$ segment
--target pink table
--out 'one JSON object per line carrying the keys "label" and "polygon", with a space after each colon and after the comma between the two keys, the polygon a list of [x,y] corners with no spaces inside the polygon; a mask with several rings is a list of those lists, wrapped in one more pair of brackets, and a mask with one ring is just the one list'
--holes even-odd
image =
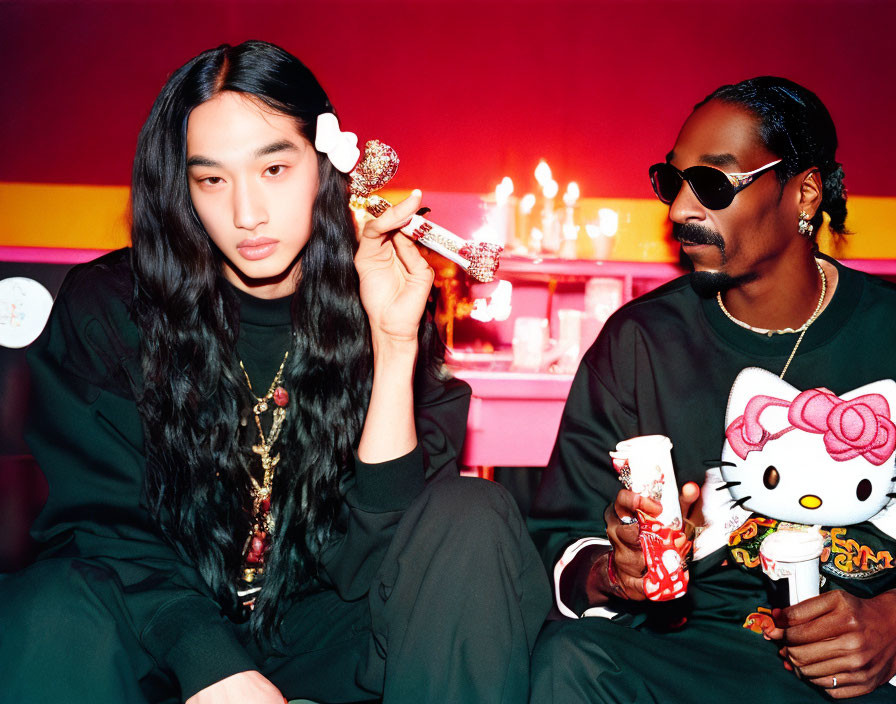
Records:
{"label": "pink table", "polygon": [[473,390],[462,464],[473,467],[516,466],[543,466],[547,464],[556,437],[561,415],[573,379],[572,375],[477,371],[453,369],[455,376],[468,382]]}

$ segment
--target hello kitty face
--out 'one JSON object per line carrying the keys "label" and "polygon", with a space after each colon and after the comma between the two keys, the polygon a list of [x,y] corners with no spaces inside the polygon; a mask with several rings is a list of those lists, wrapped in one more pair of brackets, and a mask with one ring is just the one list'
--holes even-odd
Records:
{"label": "hello kitty face", "polygon": [[890,409],[896,409],[896,381],[884,380],[872,383],[838,397],[825,388],[818,388],[801,392],[768,371],[756,368],[747,368],[740,373],[733,384],[726,414],[726,439],[722,453],[721,472],[735,505],[778,520],[811,525],[844,526],[862,522],[874,516],[894,498],[894,456],[896,452],[896,429]]}

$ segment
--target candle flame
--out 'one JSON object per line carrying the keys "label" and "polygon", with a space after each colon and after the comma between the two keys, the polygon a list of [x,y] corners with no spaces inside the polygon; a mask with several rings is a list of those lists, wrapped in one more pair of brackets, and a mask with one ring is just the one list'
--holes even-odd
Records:
{"label": "candle flame", "polygon": [[496,187],[495,192],[496,202],[498,205],[502,205],[506,204],[514,189],[512,180],[508,177],[504,177],[500,184]]}
{"label": "candle flame", "polygon": [[601,208],[598,212],[598,216],[601,233],[605,236],[610,237],[615,236],[618,230],[619,215],[615,210],[608,208]]}
{"label": "candle flame", "polygon": [[559,190],[559,184],[552,179],[543,184],[543,194],[545,198],[550,199],[555,198]]}
{"label": "candle flame", "polygon": [[536,196],[530,193],[523,196],[520,202],[520,207],[522,214],[527,215],[532,211],[536,203]]}
{"label": "candle flame", "polygon": [[537,183],[543,187],[552,179],[552,173],[550,168],[544,160],[540,160],[536,168],[534,173]]}
{"label": "candle flame", "polygon": [[567,207],[571,207],[575,205],[580,196],[580,190],[578,184],[575,182],[570,182],[567,187],[566,194],[562,197]]}

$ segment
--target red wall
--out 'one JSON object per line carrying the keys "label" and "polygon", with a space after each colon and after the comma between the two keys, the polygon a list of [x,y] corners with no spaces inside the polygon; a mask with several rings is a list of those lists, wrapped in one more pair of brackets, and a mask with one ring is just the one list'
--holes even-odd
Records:
{"label": "red wall", "polygon": [[263,38],[283,45],[309,64],[323,82],[347,127],[363,139],[378,137],[394,145],[404,162],[394,186],[443,191],[486,192],[507,174],[525,189],[538,158],[547,158],[558,181],[579,180],[584,196],[650,197],[645,167],[664,156],[692,105],[716,86],[766,72],[784,75],[813,88],[829,106],[839,129],[848,185],[852,194],[896,196],[890,123],[896,111],[896,71],[890,49],[896,24],[896,4],[885,0],[783,0],[728,3],[705,0],[474,0],[249,2],[235,0],[162,2],[155,0],[83,1],[5,0],[0,9],[0,181],[101,184],[126,184],[137,132],[167,73],[203,49],[224,41]]}

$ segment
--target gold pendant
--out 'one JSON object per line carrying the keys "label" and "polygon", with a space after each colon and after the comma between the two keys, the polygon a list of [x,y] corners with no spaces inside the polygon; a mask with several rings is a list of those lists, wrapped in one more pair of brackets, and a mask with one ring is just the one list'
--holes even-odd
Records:
{"label": "gold pendant", "polygon": [[[274,521],[271,510],[271,499],[274,470],[280,460],[280,453],[272,457],[271,451],[279,436],[286,416],[285,404],[289,402],[289,394],[280,386],[284,367],[289,354],[287,350],[267,394],[261,398],[255,397],[249,377],[241,360],[240,367],[243,371],[249,389],[256,401],[252,409],[255,416],[254,420],[258,430],[259,442],[251,446],[253,452],[259,456],[264,475],[260,486],[251,472],[251,468],[247,467],[253,488],[251,495],[254,524],[243,549],[243,579],[250,584],[264,574],[264,557],[269,547],[274,526]],[[273,398],[276,405],[273,409],[272,424],[267,437],[263,430],[260,416],[271,408],[268,402]],[[244,428],[248,423],[248,418],[244,416],[241,420],[241,424]],[[252,608],[254,600],[245,604]]]}
{"label": "gold pendant", "polygon": [[275,457],[271,458],[267,452],[263,455],[262,454],[261,462],[263,470],[267,471],[273,468],[279,463],[280,459],[280,454],[278,453]]}

